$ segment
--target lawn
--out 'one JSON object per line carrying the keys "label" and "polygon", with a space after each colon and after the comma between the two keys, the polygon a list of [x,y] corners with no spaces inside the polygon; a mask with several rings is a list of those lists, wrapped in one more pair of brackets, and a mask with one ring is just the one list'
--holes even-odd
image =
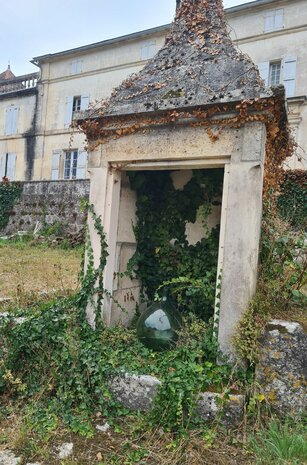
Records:
{"label": "lawn", "polygon": [[0,309],[8,306],[24,305],[34,300],[48,298],[57,295],[61,295],[70,293],[78,288],[78,277],[81,267],[81,249],[76,249],[64,250],[57,248],[51,248],[40,246],[33,246],[29,243],[22,242],[16,243],[12,243],[0,241]]}

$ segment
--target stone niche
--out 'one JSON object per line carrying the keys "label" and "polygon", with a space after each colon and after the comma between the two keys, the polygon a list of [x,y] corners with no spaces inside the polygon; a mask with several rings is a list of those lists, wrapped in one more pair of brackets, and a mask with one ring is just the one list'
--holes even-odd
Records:
{"label": "stone niche", "polygon": [[[101,217],[107,239],[109,256],[104,274],[104,285],[110,295],[116,297],[128,311],[125,315],[120,313],[109,297],[105,297],[103,305],[103,319],[108,324],[129,322],[139,298],[139,284],[126,278],[118,279],[117,272],[123,270],[135,249],[135,240],[131,224],[135,221],[135,194],[129,189],[125,173],[132,170],[171,170],[179,185],[191,170],[219,168],[225,172],[221,208],[219,212],[220,228],[218,263],[218,274],[221,278],[221,288],[216,294],[216,322],[221,350],[225,353],[232,353],[232,339],[238,323],[256,289],[259,244],[262,213],[262,199],[267,123],[276,120],[276,108],[280,108],[277,131],[283,141],[287,139],[284,129],[287,118],[283,89],[265,89],[255,64],[235,47],[228,33],[222,0],[181,0],[177,5],[176,17],[164,46],[140,72],[124,81],[100,107],[76,117],[89,142],[95,149],[89,154],[89,168],[91,183],[90,200]],[[96,264],[98,264],[100,251],[99,241],[90,219],[90,230]],[[197,239],[197,225],[189,225],[190,241]],[[93,322],[93,309],[89,306],[88,312],[89,320]]]}
{"label": "stone niche", "polygon": [[[136,244],[132,226],[136,223],[135,211],[136,207],[136,194],[130,188],[126,172],[140,170],[171,170],[174,188],[181,188],[190,178],[192,169],[206,169],[219,168],[224,171],[224,180],[222,205],[213,212],[208,224],[212,227],[220,223],[220,235],[218,269],[222,276],[221,298],[217,303],[219,310],[219,337],[222,349],[227,353],[231,346],[231,339],[236,325],[255,290],[257,269],[262,206],[262,193],[265,128],[262,123],[250,123],[240,129],[225,129],[216,142],[212,142],[205,129],[187,127],[154,129],[148,134],[132,134],[122,139],[110,141],[90,156],[90,165],[89,169],[91,180],[90,202],[95,205],[96,213],[101,216],[107,239],[109,255],[104,277],[104,286],[127,311],[125,314],[111,299],[104,298],[103,317],[107,324],[128,323],[134,315],[136,305],[139,301],[140,283],[127,277],[118,278],[118,272],[125,272],[129,260],[135,252]],[[200,224],[187,224],[187,234],[189,241],[193,243],[201,238]],[[91,234],[96,265],[99,261],[100,247],[98,238],[91,224]],[[89,319],[93,322],[93,312],[89,307]]]}

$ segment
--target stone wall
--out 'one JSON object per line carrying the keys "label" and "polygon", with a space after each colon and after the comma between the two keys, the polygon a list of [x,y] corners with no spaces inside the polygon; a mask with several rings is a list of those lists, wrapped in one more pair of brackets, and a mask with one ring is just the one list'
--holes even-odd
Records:
{"label": "stone wall", "polygon": [[21,195],[11,210],[8,224],[5,229],[0,233],[3,235],[11,235],[15,234],[19,231],[33,231],[38,222],[50,225],[59,222],[66,226],[70,231],[75,232],[81,229],[85,221],[85,214],[80,211],[80,200],[89,198],[90,180],[73,180],[71,181],[47,181],[27,182],[23,183],[23,190]]}

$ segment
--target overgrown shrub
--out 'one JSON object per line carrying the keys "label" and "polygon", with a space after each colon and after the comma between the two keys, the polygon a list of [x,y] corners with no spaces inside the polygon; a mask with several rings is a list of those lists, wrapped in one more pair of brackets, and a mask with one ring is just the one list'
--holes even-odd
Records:
{"label": "overgrown shrub", "polygon": [[[82,279],[81,288],[74,297],[63,299],[51,304],[44,304],[28,312],[26,321],[21,324],[13,324],[11,318],[1,322],[0,331],[0,393],[7,396],[20,398],[30,405],[33,417],[33,425],[45,425],[49,428],[57,425],[56,418],[61,418],[74,431],[87,436],[94,434],[90,421],[93,414],[98,411],[105,416],[126,413],[126,410],[113,403],[106,379],[112,374],[125,372],[151,374],[157,375],[163,381],[156,407],[149,420],[168,429],[180,430],[190,423],[196,400],[200,391],[210,387],[226,392],[234,386],[238,387],[245,380],[244,375],[226,364],[217,364],[216,360],[219,354],[213,323],[207,324],[190,314],[176,348],[172,351],[158,354],[146,348],[138,341],[135,331],[120,327],[106,328],[103,323],[101,314],[103,297],[108,293],[104,290],[102,278],[107,256],[105,238],[100,219],[90,207],[101,243],[101,255],[99,267],[94,269],[93,252],[89,241],[86,246],[88,267],[86,275]],[[96,305],[96,331],[91,328],[86,319],[86,306],[95,294],[99,296]]]}
{"label": "overgrown shrub", "polygon": [[265,214],[263,223],[261,243],[259,271],[256,295],[251,302],[247,311],[240,321],[235,339],[235,344],[240,355],[252,364],[257,363],[259,347],[258,340],[268,320],[282,315],[286,318],[291,319],[293,314],[306,309],[307,299],[303,289],[306,284],[307,258],[304,234],[300,235],[294,234],[286,223],[277,215]]}
{"label": "overgrown shrub", "polygon": [[11,210],[19,196],[21,195],[23,188],[21,183],[13,182],[0,182],[0,231],[4,229],[8,225]]}
{"label": "overgrown shrub", "polygon": [[[137,244],[136,253],[128,265],[129,271],[133,271],[142,284],[142,289],[148,300],[153,300],[156,292],[159,287],[167,285],[171,290],[170,298],[174,300],[177,308],[183,312],[192,312],[207,320],[213,316],[217,273],[219,234],[219,227],[209,231],[206,221],[212,210],[212,206],[218,204],[221,197],[223,181],[223,170],[194,170],[192,179],[180,190],[175,188],[169,171],[149,172],[133,172],[129,173],[131,187],[137,192],[137,223],[134,228]],[[204,228],[204,237],[194,245],[189,244],[186,232],[186,223],[196,223],[197,213],[201,215]]]}
{"label": "overgrown shrub", "polygon": [[241,386],[246,376],[226,364],[217,364],[218,348],[211,326],[192,317],[182,333],[177,346],[172,352],[156,353],[146,348],[138,341],[135,331],[117,327],[107,329],[101,325],[100,330],[94,331],[83,318],[78,305],[78,297],[62,300],[50,306],[46,305],[35,311],[23,324],[13,326],[9,320],[0,329],[2,338],[0,374],[0,393],[21,398],[33,405],[38,405],[33,409],[34,415],[37,410],[61,418],[73,431],[89,436],[93,432],[90,421],[93,413],[99,411],[105,416],[127,413],[124,409],[114,403],[108,388],[107,380],[110,375],[125,372],[157,375],[163,383],[157,399],[156,407],[150,416],[149,420],[168,429],[180,429],[185,427],[191,420],[198,394],[210,386],[216,390],[229,392],[231,388]]}

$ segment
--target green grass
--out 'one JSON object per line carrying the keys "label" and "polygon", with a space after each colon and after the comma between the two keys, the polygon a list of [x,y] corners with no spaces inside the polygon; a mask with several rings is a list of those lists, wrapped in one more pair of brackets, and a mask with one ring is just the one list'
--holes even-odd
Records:
{"label": "green grass", "polygon": [[307,428],[302,422],[298,421],[297,423],[291,422],[287,422],[284,424],[273,420],[266,429],[262,429],[251,441],[252,450],[255,455],[257,464],[262,465],[299,465],[307,463]]}

